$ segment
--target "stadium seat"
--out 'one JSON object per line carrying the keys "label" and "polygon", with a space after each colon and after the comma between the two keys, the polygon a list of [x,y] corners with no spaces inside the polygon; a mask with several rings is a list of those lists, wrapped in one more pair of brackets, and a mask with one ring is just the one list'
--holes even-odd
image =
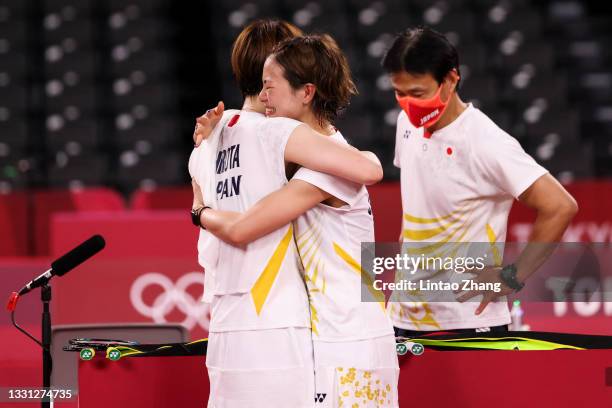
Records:
{"label": "stadium seat", "polygon": [[68,153],[62,152],[58,152],[55,156],[55,161],[48,169],[48,182],[49,186],[66,188],[70,187],[75,188],[81,188],[85,186],[106,185],[109,181],[109,166],[108,159],[99,152],[94,155],[83,155],[73,156]]}
{"label": "stadium seat", "polygon": [[607,179],[612,178],[612,139],[608,134],[603,136],[597,136],[593,138],[593,145],[595,154],[596,176]]}
{"label": "stadium seat", "polygon": [[31,6],[26,2],[4,1],[0,6],[0,21],[7,21],[13,19],[22,19],[29,10],[28,6]]}
{"label": "stadium seat", "polygon": [[134,20],[129,20],[127,16],[125,23],[117,23],[112,19],[108,22],[109,28],[107,34],[107,38],[110,44],[124,44],[133,38],[137,38],[147,47],[154,48],[161,44],[165,43],[173,34],[173,29],[169,26],[165,20],[158,18],[145,18]]}
{"label": "stadium seat", "polygon": [[411,6],[414,6],[417,10],[422,11],[432,8],[437,8],[443,10],[459,10],[464,8],[467,6],[468,0],[442,0],[434,2],[427,0],[411,0]]}
{"label": "stadium seat", "polygon": [[[369,8],[373,7],[377,7],[381,2],[378,0],[348,0],[347,5],[350,10],[356,12]],[[384,6],[387,11],[392,13],[406,11],[408,8],[408,3],[401,0],[384,0]]]}
{"label": "stadium seat", "polygon": [[112,189],[104,187],[93,187],[91,188],[71,191],[71,197],[75,207],[75,210],[80,212],[103,211],[123,211],[125,208],[125,202],[122,196]]}
{"label": "stadium seat", "polygon": [[243,98],[240,92],[236,83],[233,79],[223,81],[222,86],[221,100],[223,100],[226,107],[234,108],[237,107],[237,108],[241,107],[243,102]]}
{"label": "stadium seat", "polygon": [[555,64],[555,51],[550,44],[543,42],[535,42],[529,41],[520,35],[516,34],[507,38],[500,43],[498,51],[495,57],[498,69],[503,72],[513,72],[518,67],[528,64],[533,65],[539,72],[544,71],[552,71]]}
{"label": "stadium seat", "polygon": [[573,73],[571,77],[577,79],[573,81],[569,81],[570,91],[574,98],[578,100],[587,98],[591,101],[596,102],[604,102],[612,101],[612,73],[601,70],[594,71],[587,70],[585,71]]}
{"label": "stadium seat", "polygon": [[394,91],[385,74],[378,77],[375,85],[370,92],[370,96],[371,106],[375,109],[385,111],[391,109],[397,105],[397,101],[395,97]]}
{"label": "stadium seat", "polygon": [[375,135],[372,120],[370,117],[362,115],[358,115],[351,112],[346,112],[348,113],[337,120],[335,126],[350,144],[354,145],[365,146],[376,142],[376,138],[380,136],[376,134]]}
{"label": "stadium seat", "polygon": [[494,6],[487,11],[485,20],[482,28],[484,35],[493,40],[498,39],[502,39],[512,32],[519,33],[525,38],[538,38],[542,31],[542,22],[539,13],[535,10],[524,9],[514,10],[512,8],[500,6],[501,3]]}
{"label": "stadium seat", "polygon": [[30,182],[35,182],[33,175],[36,171],[36,160],[29,156],[25,151],[13,150],[9,144],[8,150],[6,146],[0,146],[0,149],[4,150],[7,154],[0,158],[0,193],[5,193],[29,187]]}
{"label": "stadium seat", "polygon": [[412,25],[412,20],[409,14],[395,11],[382,6],[379,10],[375,8],[370,8],[362,10],[355,16],[352,25],[357,35],[357,39],[361,42],[367,42],[383,34],[387,33],[393,35],[404,30],[408,27]]}
{"label": "stadium seat", "polygon": [[460,85],[459,93],[466,102],[473,102],[476,107],[483,108],[495,108],[499,100],[499,96],[497,82],[494,77],[482,75],[480,76],[473,75],[475,76],[469,76],[466,80],[461,82]]}
{"label": "stadium seat", "polygon": [[132,193],[130,201],[130,208],[133,210],[185,210],[191,208],[193,200],[193,193],[190,185],[186,182],[185,186],[169,187],[158,187],[154,189],[137,189]]}
{"label": "stadium seat", "polygon": [[96,73],[98,67],[99,59],[95,52],[89,50],[85,50],[69,54],[62,53],[60,58],[56,60],[47,60],[45,67],[45,74],[47,78],[54,78],[61,79],[70,83],[77,84],[92,78]]}
{"label": "stadium seat", "polygon": [[[47,115],[60,114],[64,114],[67,107],[73,107],[77,112],[77,117],[83,115],[95,113],[100,90],[90,82],[81,84],[72,85],[66,85],[65,82],[58,79],[51,79],[47,81],[45,89],[46,99],[45,108]],[[70,117],[70,113],[66,116]]]}
{"label": "stadium seat", "polygon": [[98,188],[74,190],[62,189],[37,190],[33,192],[32,197],[33,208],[32,213],[32,225],[34,225],[34,254],[38,256],[49,256],[49,234],[51,219],[54,214],[62,212],[85,211],[121,211],[125,208],[124,203],[120,195],[114,190],[104,187]]}
{"label": "stadium seat", "polygon": [[300,13],[300,9],[293,14],[291,21],[299,27],[305,32],[314,34],[319,33],[326,33],[331,35],[341,47],[346,46],[351,44],[353,40],[350,34],[350,24],[345,13],[324,13],[321,11],[317,14],[304,11],[304,13],[308,14],[308,17],[303,17]]}
{"label": "stadium seat", "polygon": [[98,125],[93,118],[82,118],[74,121],[64,121],[65,125],[61,128],[55,131],[48,130],[46,139],[48,151],[54,153],[62,151],[75,156],[83,154],[93,153],[98,146],[100,138]]}
{"label": "stadium seat", "polygon": [[9,52],[2,54],[0,52],[0,76],[7,74],[8,78],[0,78],[0,81],[4,82],[9,81],[17,81],[21,82],[25,78],[27,71],[27,58],[26,53],[15,51],[13,52]]}
{"label": "stadium seat", "polygon": [[[279,12],[282,5],[278,0],[263,0],[255,2],[246,2],[243,0],[227,0],[216,4],[219,10],[225,13],[243,9],[244,11],[254,13],[257,15],[264,15],[268,13]],[[214,20],[220,23],[225,25],[225,21]]]}
{"label": "stadium seat", "polygon": [[[63,45],[64,47],[84,49],[92,47],[95,29],[92,22],[86,18],[88,17],[85,12],[76,13],[69,21],[62,17],[62,13],[51,13],[46,15],[43,20],[44,34],[44,45],[48,46],[55,44]],[[67,40],[72,42],[66,45]]]}
{"label": "stadium seat", "polygon": [[16,191],[8,193],[0,193],[0,231],[3,231],[0,235],[0,257],[12,256],[10,257],[24,256],[28,256],[28,243],[30,238],[28,224],[29,226],[28,213],[28,197],[26,191]]}
{"label": "stadium seat", "polygon": [[[156,117],[140,121],[135,121],[131,127],[125,128],[116,125],[115,136],[115,145],[121,149],[132,149],[137,151],[140,149],[141,154],[147,154],[151,152],[161,152],[165,149],[180,144],[180,140],[178,136],[180,133],[176,121],[172,118],[160,118]],[[149,146],[138,146],[143,143]]]}
{"label": "stadium seat", "polygon": [[130,77],[141,75],[141,81],[148,82],[163,79],[168,79],[168,77],[174,74],[174,58],[168,58],[168,51],[150,50],[143,50],[139,52],[131,52],[123,59],[111,59],[112,63],[107,75],[111,78]]}
{"label": "stadium seat", "polygon": [[178,106],[177,93],[170,83],[162,83],[142,85],[137,82],[135,83],[133,78],[117,78],[113,84],[113,94],[110,102],[113,109],[120,112],[130,110],[137,105],[146,105],[151,113],[175,111]]}
{"label": "stadium seat", "polygon": [[[345,117],[337,122],[343,126],[357,118],[376,131],[375,123],[385,123],[397,106],[379,63],[397,31],[424,23],[446,34],[459,51],[462,80],[460,95],[491,115],[500,126],[524,142],[556,132],[561,138],[582,141],[607,132],[612,101],[612,79],[608,68],[612,62],[612,41],[609,35],[610,17],[593,11],[589,4],[572,0],[551,0],[538,5],[524,0],[509,1],[489,0],[388,1],[366,0],[323,1],[275,0],[251,1],[231,0],[189,8],[200,25],[186,27],[166,0],[108,0],[102,3],[91,0],[43,0],[39,2],[0,1],[0,139],[0,158],[7,174],[0,174],[0,191],[32,186],[66,186],[79,178],[77,162],[83,157],[103,157],[104,166],[93,160],[93,175],[85,184],[112,178],[116,185],[131,190],[147,177],[133,176],[141,181],[120,181],[115,174],[129,172],[120,165],[122,155],[147,162],[163,150],[183,156],[189,152],[189,136],[178,137],[211,101],[223,99],[228,107],[237,108],[243,103],[229,67],[229,56],[234,38],[247,23],[261,17],[276,17],[295,22],[306,31],[331,32],[346,53],[360,94],[354,97]],[[605,168],[605,142],[596,140],[597,168]],[[210,33],[196,69],[190,54],[203,40]],[[373,143],[372,148],[383,149],[374,135],[359,142]],[[182,182],[184,176],[176,174],[160,183]],[[381,132],[392,136],[393,120]],[[211,70],[201,74],[202,64]],[[67,165],[57,166],[57,158]]]}
{"label": "stadium seat", "polygon": [[169,3],[163,0],[107,0],[107,6],[110,13],[119,12],[124,12],[135,17],[157,15],[162,14],[169,7]]}
{"label": "stadium seat", "polygon": [[556,178],[563,183],[567,183],[579,179],[589,178],[594,176],[594,165],[592,144],[583,142],[561,142],[559,138],[554,135],[548,135],[527,151]]}
{"label": "stadium seat", "polygon": [[432,28],[447,36],[452,43],[456,45],[473,43],[475,35],[476,19],[472,12],[460,11],[455,12],[434,14],[431,21],[425,20]]}
{"label": "stadium seat", "polygon": [[93,8],[94,4],[94,0],[43,0],[43,10],[48,13],[53,12],[61,12],[66,13],[65,9],[68,8],[74,9],[75,11],[82,12],[88,12]]}
{"label": "stadium seat", "polygon": [[526,136],[530,139],[530,143],[538,143],[545,137],[550,134],[557,134],[563,143],[567,142],[578,143],[581,141],[580,123],[580,117],[577,111],[570,110],[568,111],[545,111],[538,120],[531,123],[527,123],[526,128]]}
{"label": "stadium seat", "polygon": [[480,43],[475,43],[465,44],[461,43],[457,48],[459,54],[460,72],[463,79],[467,80],[470,76],[474,75],[476,76],[484,73],[488,67],[486,47]]}
{"label": "stadium seat", "polygon": [[150,188],[187,183],[189,179],[187,167],[187,159],[184,155],[172,152],[152,154],[145,156],[141,156],[132,151],[124,151],[121,155],[118,169],[115,178],[115,183],[119,186],[122,191],[131,191],[139,187],[146,188]]}
{"label": "stadium seat", "polygon": [[503,93],[503,98],[508,102],[520,109],[524,109],[532,105],[537,101],[545,101],[545,108],[553,108],[557,109],[566,107],[568,102],[567,77],[562,73],[553,74],[548,72],[541,72],[534,76],[523,79],[517,79],[516,75],[509,79],[506,88]]}
{"label": "stadium seat", "polygon": [[521,132],[520,134],[515,131],[515,123],[513,119],[513,115],[507,110],[503,110],[498,107],[497,108],[488,106],[483,106],[485,107],[480,108],[495,124],[508,133],[520,141],[523,135]]}
{"label": "stadium seat", "polygon": [[8,84],[5,86],[0,85],[0,108],[4,107],[12,111],[21,112],[25,110],[26,108],[27,89],[23,85],[13,84]]}
{"label": "stadium seat", "polygon": [[[28,144],[27,129],[27,124],[24,117],[16,117],[4,121],[0,120],[0,135],[2,135],[0,139],[0,144],[6,144],[7,149],[22,152],[24,152]],[[9,154],[3,154],[4,150],[0,150],[0,157],[6,156]]]}
{"label": "stadium seat", "polygon": [[10,20],[5,22],[0,22],[0,41],[2,41],[8,49],[18,50],[21,49],[26,42],[26,25],[21,21],[14,21]]}

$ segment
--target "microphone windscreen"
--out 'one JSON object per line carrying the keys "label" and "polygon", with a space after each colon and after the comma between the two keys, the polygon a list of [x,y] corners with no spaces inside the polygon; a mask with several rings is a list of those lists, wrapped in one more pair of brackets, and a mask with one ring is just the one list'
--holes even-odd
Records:
{"label": "microphone windscreen", "polygon": [[103,237],[99,235],[95,235],[90,238],[79,245],[53,262],[51,266],[54,275],[61,276],[74,268],[97,253],[105,247],[105,241]]}

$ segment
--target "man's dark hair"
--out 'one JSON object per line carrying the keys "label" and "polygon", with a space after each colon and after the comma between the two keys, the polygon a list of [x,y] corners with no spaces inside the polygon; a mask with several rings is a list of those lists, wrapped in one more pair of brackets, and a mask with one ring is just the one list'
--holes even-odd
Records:
{"label": "man's dark hair", "polygon": [[431,74],[440,85],[448,73],[455,68],[459,74],[459,57],[455,48],[444,35],[428,27],[409,28],[398,35],[384,56],[382,62],[383,68],[389,73],[398,73],[404,71],[411,74]]}

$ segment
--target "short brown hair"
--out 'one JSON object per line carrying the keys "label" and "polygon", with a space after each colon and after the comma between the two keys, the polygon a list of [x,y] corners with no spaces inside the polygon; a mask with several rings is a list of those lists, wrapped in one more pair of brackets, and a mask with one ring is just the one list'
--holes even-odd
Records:
{"label": "short brown hair", "polygon": [[321,35],[310,35],[288,39],[280,43],[274,50],[272,56],[278,64],[283,67],[285,76],[292,88],[296,89],[308,83],[314,84],[316,88],[312,106],[313,112],[321,124],[325,121],[333,122],[349,105],[350,98],[358,93],[352,78],[347,59],[333,38],[325,33]]}
{"label": "short brown hair", "polygon": [[234,42],[231,57],[231,65],[234,76],[242,93],[243,97],[254,96],[260,92],[263,86],[262,81],[262,76],[263,66],[267,57],[278,43],[286,39],[302,35],[301,30],[295,26],[285,21],[269,19],[263,19],[254,21],[244,28]]}

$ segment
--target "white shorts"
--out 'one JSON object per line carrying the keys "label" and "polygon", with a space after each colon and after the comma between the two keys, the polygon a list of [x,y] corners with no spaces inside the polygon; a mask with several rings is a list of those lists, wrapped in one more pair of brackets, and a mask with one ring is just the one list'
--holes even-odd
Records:
{"label": "white shorts", "polygon": [[307,328],[284,328],[265,330],[210,333],[206,359],[210,383],[209,408],[247,408],[304,407],[313,408],[314,376],[311,330]]}
{"label": "white shorts", "polygon": [[390,335],[371,339],[347,342],[328,342],[313,340],[315,363],[315,408],[342,407],[398,407],[398,395],[397,391],[399,376],[399,368],[394,335]]}

